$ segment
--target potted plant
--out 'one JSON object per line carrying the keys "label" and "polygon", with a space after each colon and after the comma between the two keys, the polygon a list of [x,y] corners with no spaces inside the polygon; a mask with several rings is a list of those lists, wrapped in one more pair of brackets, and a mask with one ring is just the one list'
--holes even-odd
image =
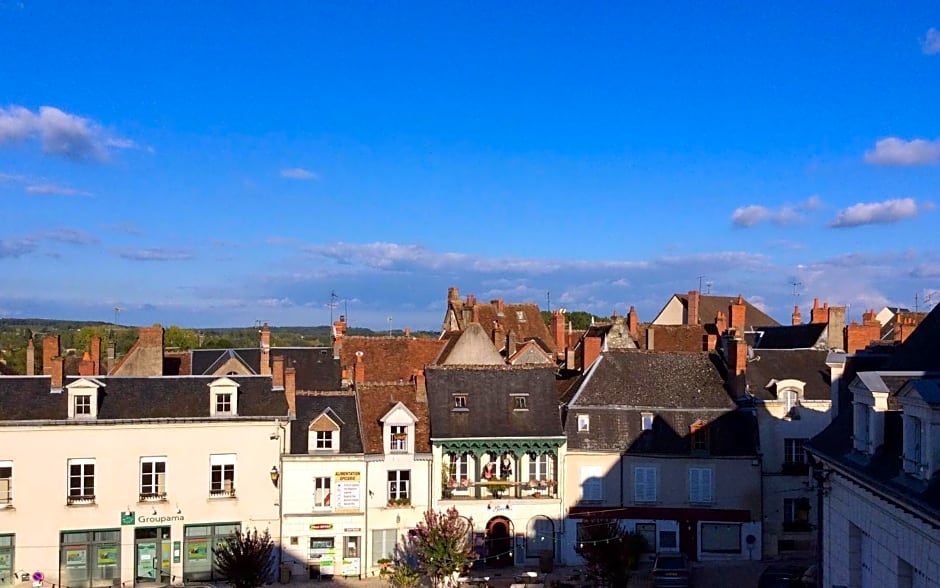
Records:
{"label": "potted plant", "polygon": [[501,494],[507,490],[511,487],[507,484],[496,483],[498,484],[488,484],[488,488],[491,494],[495,498],[500,498]]}
{"label": "potted plant", "polygon": [[389,573],[392,565],[391,559],[387,558],[381,558],[376,561],[380,570],[380,574],[385,574]]}

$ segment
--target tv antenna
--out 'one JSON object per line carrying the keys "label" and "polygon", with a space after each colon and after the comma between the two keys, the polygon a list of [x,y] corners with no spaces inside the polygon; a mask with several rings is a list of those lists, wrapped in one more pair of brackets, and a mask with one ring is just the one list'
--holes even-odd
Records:
{"label": "tv antenna", "polygon": [[118,324],[119,317],[120,313],[125,309],[116,306],[115,308],[114,306],[114,323],[116,327]]}
{"label": "tv antenna", "polygon": [[702,292],[702,287],[703,279],[707,276],[702,275],[698,275],[700,276],[697,276],[698,282],[698,291],[700,295]]}
{"label": "tv antenna", "polygon": [[710,295],[711,288],[713,283],[709,280],[705,282],[706,291],[706,295]]}
{"label": "tv antenna", "polygon": [[794,280],[789,283],[792,287],[792,296],[797,300],[801,293],[800,293],[799,289],[802,285],[802,282]]}
{"label": "tv antenna", "polygon": [[392,317],[388,315],[387,319],[388,331],[388,335],[391,336],[392,332],[391,326],[392,324]]}
{"label": "tv antenna", "polygon": [[332,327],[334,321],[333,318],[333,310],[337,303],[338,298],[335,290],[331,290],[330,295],[330,301],[327,305],[329,306],[330,310],[330,326]]}

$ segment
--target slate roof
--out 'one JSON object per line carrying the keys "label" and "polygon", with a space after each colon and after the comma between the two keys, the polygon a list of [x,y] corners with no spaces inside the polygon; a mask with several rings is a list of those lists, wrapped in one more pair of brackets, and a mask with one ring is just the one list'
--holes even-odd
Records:
{"label": "slate roof", "polygon": [[447,342],[439,339],[407,337],[378,337],[344,336],[341,343],[340,362],[350,375],[356,362],[356,353],[361,351],[364,365],[365,381],[369,383],[410,381],[415,370],[421,370],[435,362]]}
{"label": "slate roof", "polygon": [[454,310],[460,330],[464,330],[468,324],[463,315],[463,309],[471,309],[476,316],[475,322],[479,323],[489,335],[495,322],[499,322],[504,333],[514,332],[519,343],[530,340],[538,340],[544,348],[553,353],[557,352],[557,345],[542,317],[538,305],[534,303],[502,303],[502,312],[494,300],[489,303],[476,302],[474,298],[473,305],[463,301],[449,301],[449,307]]}
{"label": "slate roof", "polygon": [[[538,437],[563,436],[559,410],[554,367],[536,366],[447,366],[429,368],[426,373],[428,400],[431,412],[432,438],[439,439]],[[515,410],[511,393],[528,393],[527,410]],[[467,411],[452,411],[454,393],[461,393],[467,396]]]}
{"label": "slate roof", "polygon": [[940,305],[937,305],[899,347],[887,364],[886,369],[895,370],[913,370],[940,371],[940,353],[936,350],[940,349]]}
{"label": "slate roof", "polygon": [[431,427],[427,401],[417,392],[414,382],[399,383],[366,384],[357,386],[357,393],[362,426],[363,445],[367,454],[382,454],[386,452],[383,443],[383,426],[380,420],[399,402],[406,406],[417,418],[415,437],[415,453],[430,453],[430,431]]}
{"label": "slate roof", "polygon": [[[709,455],[755,455],[757,448],[756,418],[750,411],[740,410],[726,390],[721,362],[716,354],[701,352],[694,353],[642,351],[603,352],[601,358],[581,381],[581,386],[568,405],[565,426],[569,450],[608,451],[648,454],[691,454],[690,427],[699,420],[708,424]],[[655,414],[652,430],[642,431],[642,415],[645,411]],[[589,432],[578,432],[577,415],[589,415]]]}
{"label": "slate roof", "polygon": [[823,335],[827,332],[828,323],[807,323],[798,325],[770,326],[760,328],[754,343],[755,348],[768,349],[799,349],[824,348],[828,345]]}
{"label": "slate roof", "polygon": [[805,382],[803,397],[808,400],[831,400],[829,369],[826,364],[827,351],[806,349],[755,349],[753,358],[746,364],[745,376],[748,384],[748,390],[751,395],[762,400],[773,400],[777,398],[774,389],[766,387],[772,380],[795,379]]}
{"label": "slate roof", "polygon": [[[699,310],[699,317],[702,324],[714,323],[714,319],[720,310],[730,322],[729,306],[737,300],[737,296],[707,295],[700,295]],[[751,327],[768,326],[780,326],[777,321],[746,300],[745,301],[745,320],[746,330]],[[678,294],[674,295],[680,299],[684,307],[688,308],[688,294]]]}
{"label": "slate roof", "polygon": [[[93,378],[105,384],[98,401],[98,420],[131,419],[209,418],[210,402],[209,384],[217,377],[172,376],[150,377],[114,377],[101,376]],[[35,377],[0,377],[0,420],[65,420],[68,416],[68,394],[65,390],[55,393],[51,392],[51,379],[45,376]],[[238,403],[238,417],[287,417],[288,407],[283,391],[274,391],[271,377],[253,376],[228,376],[239,384]],[[70,377],[66,379],[66,385],[80,378]]]}
{"label": "slate roof", "polygon": [[363,445],[361,436],[358,409],[355,395],[349,392],[333,392],[313,394],[305,393],[298,394],[296,398],[296,419],[291,425],[291,431],[290,454],[308,454],[308,430],[311,423],[327,409],[332,410],[341,421],[340,426],[340,454],[363,453]]}
{"label": "slate roof", "polygon": [[[333,358],[332,347],[271,347],[269,357],[284,356],[284,367],[294,367],[296,371],[296,386],[299,391],[339,390],[342,386],[341,369],[339,361]],[[236,358],[256,374],[260,373],[261,352],[259,347],[250,348],[209,350],[209,349],[192,350],[192,371],[194,375],[211,374],[231,358]]]}

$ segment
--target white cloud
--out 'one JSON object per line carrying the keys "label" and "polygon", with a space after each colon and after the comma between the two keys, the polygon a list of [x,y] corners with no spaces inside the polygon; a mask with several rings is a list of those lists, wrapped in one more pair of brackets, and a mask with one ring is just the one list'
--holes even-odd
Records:
{"label": "white cloud", "polygon": [[44,153],[78,161],[105,161],[109,155],[109,148],[124,149],[137,147],[131,140],[112,136],[97,123],[87,118],[65,112],[57,108],[49,106],[42,106],[35,112],[21,106],[14,105],[6,108],[0,108],[0,144],[24,142],[38,137]]}
{"label": "white cloud", "polygon": [[124,248],[115,250],[115,254],[120,257],[126,259],[140,261],[180,261],[192,259],[194,255],[192,251],[185,249],[156,247],[152,248]]}
{"label": "white cloud", "polygon": [[873,149],[865,152],[864,159],[867,164],[886,166],[920,166],[940,163],[940,141],[932,141],[921,139],[915,139],[908,141],[895,137],[887,137],[877,141]]}
{"label": "white cloud", "polygon": [[312,171],[301,168],[287,168],[280,171],[281,178],[282,177],[291,179],[306,180],[318,179],[319,175]]}
{"label": "white cloud", "polygon": [[873,224],[891,224],[902,220],[916,217],[923,212],[932,208],[929,203],[919,206],[913,198],[904,198],[902,199],[892,199],[881,202],[867,203],[859,203],[839,211],[836,216],[827,226],[835,228],[845,228]]}
{"label": "white cloud", "polygon": [[784,204],[777,208],[773,208],[760,205],[750,205],[737,208],[732,214],[731,221],[735,227],[748,228],[769,220],[774,224],[783,226],[797,224],[805,221],[804,212],[817,209],[821,206],[821,201],[818,196],[814,195],[802,202],[795,204]]}
{"label": "white cloud", "polygon": [[79,229],[71,228],[57,228],[41,232],[37,237],[48,240],[63,243],[79,245],[86,245],[98,243],[98,238],[91,234]]}
{"label": "white cloud", "polygon": [[925,54],[930,55],[940,54],[940,30],[932,27],[927,30],[925,39],[922,44],[922,49]]}
{"label": "white cloud", "polygon": [[29,194],[46,195],[75,196],[92,196],[92,193],[85,191],[49,183],[43,183],[41,184],[35,184],[27,185],[25,189]]}
{"label": "white cloud", "polygon": [[764,206],[756,205],[751,205],[737,208],[732,214],[731,220],[734,225],[740,227],[750,227],[760,223],[766,220],[770,217],[770,210]]}
{"label": "white cloud", "polygon": [[35,241],[27,238],[21,239],[0,239],[0,259],[7,258],[14,258],[29,254],[36,250],[37,246]]}

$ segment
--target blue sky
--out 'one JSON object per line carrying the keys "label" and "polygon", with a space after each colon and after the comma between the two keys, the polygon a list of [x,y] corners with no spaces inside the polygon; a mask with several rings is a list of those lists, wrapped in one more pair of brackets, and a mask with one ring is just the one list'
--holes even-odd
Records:
{"label": "blue sky", "polygon": [[814,297],[848,307],[852,319],[868,307],[940,300],[940,211],[934,209],[940,177],[940,2],[784,3],[431,3],[47,2],[0,1],[0,316],[112,320],[117,306],[122,324],[178,324],[186,327],[327,324],[334,290],[357,327],[439,329],[448,285],[484,300],[532,301],[605,315],[636,305],[642,321],[651,319],[673,293],[696,289],[746,297],[783,322],[796,302],[806,309]]}

